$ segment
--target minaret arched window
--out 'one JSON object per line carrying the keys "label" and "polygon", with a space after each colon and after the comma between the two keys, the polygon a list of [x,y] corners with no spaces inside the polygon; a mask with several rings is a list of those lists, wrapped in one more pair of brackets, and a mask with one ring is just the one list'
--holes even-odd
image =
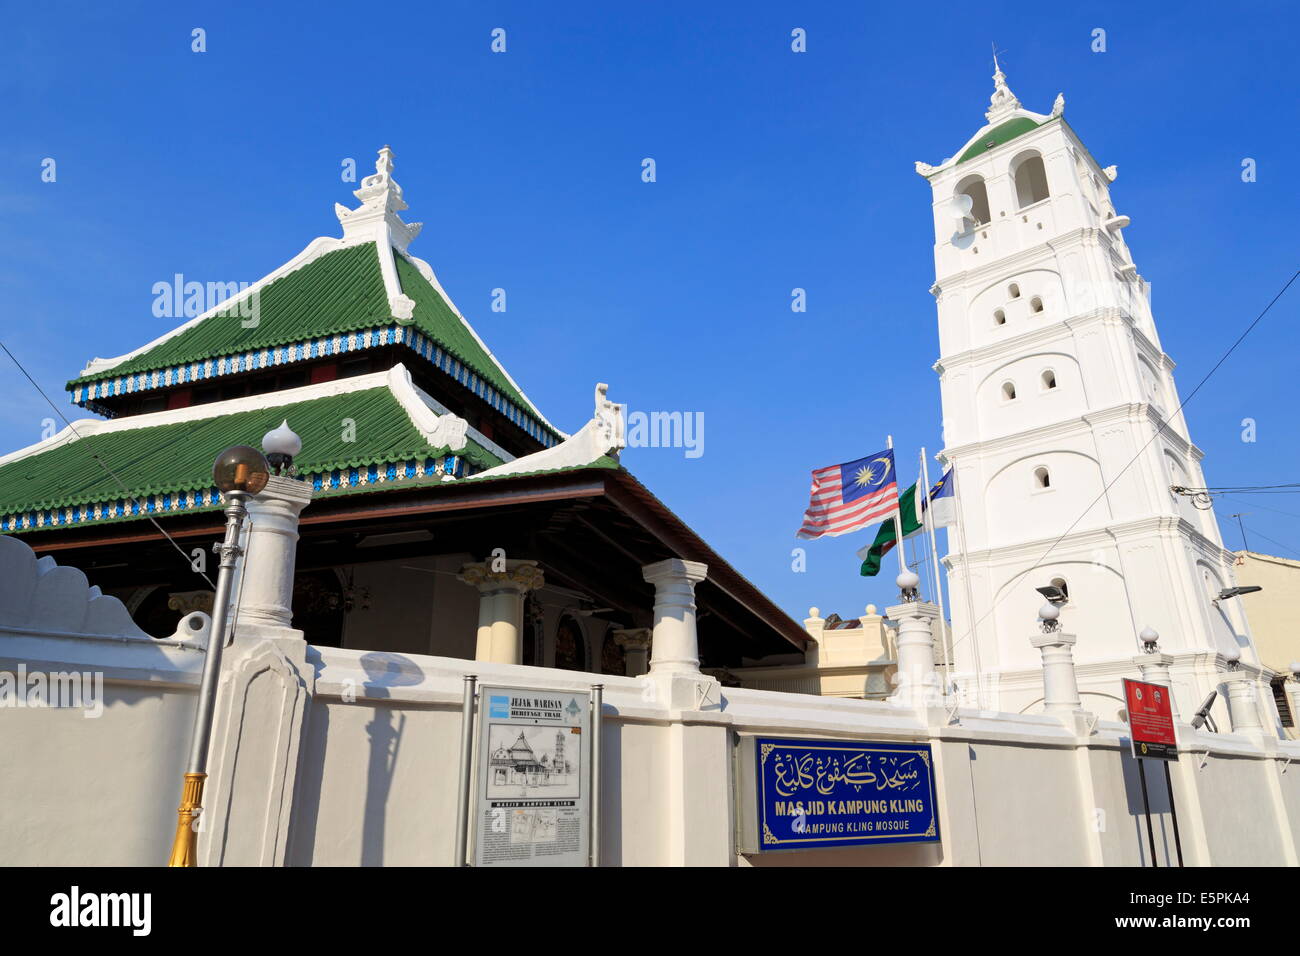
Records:
{"label": "minaret arched window", "polygon": [[1000,326],[1006,324],[1006,316],[1003,309],[998,309],[994,311],[993,316],[995,325]]}
{"label": "minaret arched window", "polygon": [[1001,390],[1002,397],[1006,401],[1012,401],[1016,399],[1016,389],[1014,383],[1009,381],[1003,383]]}
{"label": "minaret arched window", "polygon": [[1069,598],[1069,590],[1068,583],[1063,577],[1056,577],[1051,580],[1050,584],[1061,590],[1063,596],[1068,600]]}
{"label": "minaret arched window", "polygon": [[960,181],[954,194],[968,196],[972,201],[970,215],[974,220],[976,225],[987,225],[991,220],[986,186],[984,180],[978,176],[972,176]]}
{"label": "minaret arched window", "polygon": [[1018,283],[1011,283],[1008,288],[1008,294],[1011,299],[1016,299],[1020,297],[1020,289]]}
{"label": "minaret arched window", "polygon": [[1055,374],[1053,370],[1049,369],[1044,371],[1041,376],[1042,386],[1045,391],[1057,388],[1057,382]]}
{"label": "minaret arched window", "polygon": [[1044,308],[1042,299],[1038,296],[1033,296],[1030,301],[1030,310],[1032,314],[1038,314],[1043,312]]}
{"label": "minaret arched window", "polygon": [[1034,476],[1035,488],[1040,489],[1046,489],[1051,487],[1051,482],[1049,470],[1045,467],[1041,466],[1034,470]]}
{"label": "minaret arched window", "polygon": [[1034,152],[1026,154],[1013,163],[1012,168],[1018,206],[1024,208],[1050,197],[1044,163],[1040,154]]}

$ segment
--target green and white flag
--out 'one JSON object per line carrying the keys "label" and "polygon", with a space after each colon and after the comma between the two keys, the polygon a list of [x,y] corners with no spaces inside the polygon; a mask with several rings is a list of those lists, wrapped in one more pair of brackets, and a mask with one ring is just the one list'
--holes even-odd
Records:
{"label": "green and white flag", "polygon": [[[857,555],[863,562],[860,569],[860,576],[874,576],[879,572],[882,559],[897,543],[897,534],[894,521],[892,517],[882,523],[872,544],[858,551]],[[916,493],[917,487],[915,483],[899,495],[899,511],[903,528],[903,537],[908,538],[920,532],[922,525],[917,513],[916,502]]]}

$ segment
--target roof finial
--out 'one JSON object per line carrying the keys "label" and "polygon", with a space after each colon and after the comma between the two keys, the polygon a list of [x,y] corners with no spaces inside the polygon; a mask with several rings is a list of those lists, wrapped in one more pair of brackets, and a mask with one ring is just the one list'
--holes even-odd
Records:
{"label": "roof finial", "polygon": [[377,221],[388,221],[391,242],[402,252],[420,231],[421,223],[404,223],[397,214],[408,208],[401,188],[392,177],[394,165],[392,148],[385,144],[379,151],[375,166],[375,174],[364,178],[354,195],[363,205],[351,211],[341,204],[335,204],[335,210],[344,229],[344,239],[361,234]]}
{"label": "roof finial", "polygon": [[991,124],[1021,108],[1021,104],[1007,84],[1005,75],[1001,69],[997,57],[996,44],[993,44],[993,58],[995,69],[993,76],[995,88],[990,100],[991,105],[985,115]]}

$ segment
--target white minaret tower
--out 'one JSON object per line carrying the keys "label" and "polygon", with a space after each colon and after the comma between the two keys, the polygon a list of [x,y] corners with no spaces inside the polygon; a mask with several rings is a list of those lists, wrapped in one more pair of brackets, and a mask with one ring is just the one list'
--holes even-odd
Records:
{"label": "white minaret tower", "polygon": [[941,357],[934,367],[940,375],[946,460],[956,468],[961,520],[950,532],[949,577],[956,664],[969,689],[975,674],[982,674],[985,705],[1012,711],[1041,710],[1042,674],[1040,654],[1030,643],[1042,598],[1034,588],[1055,583],[1068,592],[1061,629],[1078,637],[1074,650],[1084,707],[1112,720],[1122,706],[1120,677],[1138,677],[1132,658],[1143,650],[1138,633],[1151,626],[1161,634],[1161,650],[1173,656],[1174,699],[1187,720],[1208,691],[1218,686],[1229,655],[1238,650],[1246,669],[1259,664],[1239,599],[1218,600],[1220,591],[1234,584],[1231,553],[1225,550],[1212,513],[1171,492],[1171,485],[1204,487],[1200,450],[1192,444],[1175,389],[1172,359],[1162,351],[1150,307],[1150,287],[1139,275],[1123,236],[1130,219],[1116,213],[1110,194],[1117,167],[1101,168],[1063,117],[1064,97],[1059,95],[1049,116],[1023,110],[995,59],[994,89],[986,123],[953,157],[936,166],[916,164],[933,189],[937,307]]}

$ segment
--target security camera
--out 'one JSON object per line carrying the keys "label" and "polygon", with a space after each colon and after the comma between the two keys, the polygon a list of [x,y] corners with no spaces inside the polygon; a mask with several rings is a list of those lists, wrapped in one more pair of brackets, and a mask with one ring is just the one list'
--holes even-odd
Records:
{"label": "security camera", "polygon": [[1036,590],[1050,603],[1058,607],[1063,606],[1068,603],[1068,597],[1062,589],[1054,584],[1036,588]]}
{"label": "security camera", "polygon": [[1263,590],[1262,586],[1236,586],[1238,587],[1226,588],[1220,591],[1217,600],[1224,600],[1243,595],[1257,592]]}

